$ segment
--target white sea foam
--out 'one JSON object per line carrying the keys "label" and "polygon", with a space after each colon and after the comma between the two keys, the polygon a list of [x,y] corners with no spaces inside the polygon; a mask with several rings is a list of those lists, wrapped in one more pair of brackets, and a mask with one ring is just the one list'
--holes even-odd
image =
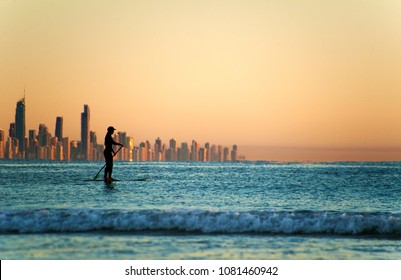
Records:
{"label": "white sea foam", "polygon": [[58,233],[100,231],[108,230],[112,231],[123,232],[153,231],[215,233],[257,233],[280,234],[329,234],[352,235],[361,234],[384,235],[394,235],[401,236],[401,214],[379,213],[348,213],[303,211],[287,212],[266,211],[218,212],[199,210],[175,210],[163,211],[159,210],[133,211],[88,209],[44,209],[40,210],[6,210],[0,211],[0,233],[47,233],[54,232]]}

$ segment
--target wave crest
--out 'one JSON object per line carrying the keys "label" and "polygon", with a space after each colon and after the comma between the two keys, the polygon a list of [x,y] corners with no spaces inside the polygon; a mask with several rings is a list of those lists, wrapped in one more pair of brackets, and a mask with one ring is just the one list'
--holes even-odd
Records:
{"label": "wave crest", "polygon": [[238,233],[294,234],[316,234],[359,235],[363,234],[376,235],[394,235],[401,236],[401,214],[381,213],[368,213],[308,211],[244,211],[240,212],[232,211],[180,210],[117,210],[95,209],[42,209],[38,210],[0,210],[0,233],[59,233],[105,231],[127,232],[154,231],[188,232],[233,234]]}

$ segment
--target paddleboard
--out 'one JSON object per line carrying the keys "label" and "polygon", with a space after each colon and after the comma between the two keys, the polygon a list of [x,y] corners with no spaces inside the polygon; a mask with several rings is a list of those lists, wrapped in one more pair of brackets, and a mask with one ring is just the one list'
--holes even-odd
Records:
{"label": "paddleboard", "polygon": [[95,179],[85,180],[88,181],[94,181],[111,182],[116,182],[121,181],[125,182],[138,181],[146,181],[150,179],[151,178],[142,178],[126,179],[121,180],[117,179],[110,180],[100,179]]}

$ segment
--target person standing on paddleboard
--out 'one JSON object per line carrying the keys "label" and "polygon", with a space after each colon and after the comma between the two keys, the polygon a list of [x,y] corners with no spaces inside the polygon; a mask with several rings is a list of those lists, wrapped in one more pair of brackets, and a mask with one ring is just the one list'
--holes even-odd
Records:
{"label": "person standing on paddleboard", "polygon": [[106,165],[104,176],[104,180],[115,180],[112,178],[113,164],[113,158],[116,153],[113,149],[112,145],[117,145],[123,147],[123,145],[114,141],[112,137],[113,134],[116,129],[114,127],[110,126],[109,126],[107,130],[107,135],[106,133],[105,139],[104,146],[105,144],[104,154]]}

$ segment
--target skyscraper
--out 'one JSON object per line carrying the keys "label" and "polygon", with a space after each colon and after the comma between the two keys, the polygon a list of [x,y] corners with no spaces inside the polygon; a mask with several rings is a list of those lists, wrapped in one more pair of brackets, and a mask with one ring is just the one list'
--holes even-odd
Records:
{"label": "skyscraper", "polygon": [[170,145],[168,151],[168,158],[166,154],[166,160],[172,161],[176,161],[177,159],[177,141],[173,138],[174,139],[170,139]]}
{"label": "skyscraper", "polygon": [[163,151],[162,144],[162,140],[158,137],[155,141],[154,149],[155,155],[155,160],[157,161],[161,161],[163,156],[162,157]]}
{"label": "skyscraper", "polygon": [[35,153],[35,146],[39,145],[36,136],[36,130],[29,130],[28,135],[28,142],[27,153],[26,157],[30,159],[34,159],[36,158]]}
{"label": "skyscraper", "polygon": [[10,123],[9,130],[9,137],[12,138],[16,138],[16,124],[14,123]]}
{"label": "skyscraper", "polygon": [[138,160],[141,161],[147,161],[148,159],[147,155],[148,149],[146,143],[142,142],[143,143],[140,143],[139,147],[139,151]]}
{"label": "skyscraper", "polygon": [[68,137],[64,137],[62,141],[63,141],[63,149],[64,147],[63,152],[64,153],[63,156],[64,160],[69,161],[71,160],[71,153],[70,142],[70,138]]}
{"label": "skyscraper", "polygon": [[191,147],[191,151],[190,160],[193,161],[198,161],[199,157],[199,151],[200,145],[194,140],[193,139]]}
{"label": "skyscraper", "polygon": [[60,143],[63,139],[63,117],[58,116],[56,119],[55,134],[55,135],[58,139],[58,140]]}
{"label": "skyscraper", "polygon": [[50,145],[51,139],[51,135],[48,130],[47,126],[44,124],[39,124],[39,132],[38,137],[39,145],[42,147],[46,147]]}
{"label": "skyscraper", "polygon": [[181,145],[179,160],[184,161],[189,161],[190,159],[190,155],[189,146],[187,142],[183,142]]}
{"label": "skyscraper", "polygon": [[238,149],[237,145],[233,145],[233,147],[231,153],[231,161],[237,161],[237,153]]}
{"label": "skyscraper", "polygon": [[223,156],[223,161],[225,162],[229,160],[229,149],[228,147],[224,147],[223,152],[224,153]]}
{"label": "skyscraper", "polygon": [[90,160],[91,159],[90,154],[91,151],[90,146],[90,110],[88,105],[84,105],[84,112],[81,113],[81,140],[82,154],[82,158],[86,160]]}
{"label": "skyscraper", "polygon": [[26,134],[25,121],[25,97],[23,98],[17,102],[16,108],[15,121],[16,125],[15,136],[18,140],[19,144],[19,150],[20,156],[21,158],[25,158],[25,138]]}
{"label": "skyscraper", "polygon": [[5,156],[5,135],[4,130],[0,130],[0,158],[4,158]]}

